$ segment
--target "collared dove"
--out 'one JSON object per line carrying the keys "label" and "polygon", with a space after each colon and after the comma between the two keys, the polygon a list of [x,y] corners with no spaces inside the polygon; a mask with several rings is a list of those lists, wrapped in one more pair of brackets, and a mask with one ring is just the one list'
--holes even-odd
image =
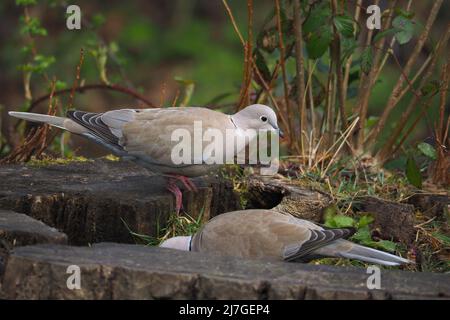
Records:
{"label": "collared dove", "polygon": [[161,247],[190,251],[206,252],[223,255],[254,259],[277,260],[300,262],[306,262],[316,258],[325,257],[338,257],[358,260],[382,265],[393,266],[413,262],[395,255],[359,245],[345,239],[349,237],[356,231],[352,228],[326,229],[306,220],[296,218],[290,215],[271,210],[253,209],[225,213],[215,217],[208,222],[194,236],[170,238],[161,243]]}
{"label": "collared dove", "polygon": [[[191,152],[190,161],[179,164],[175,164],[171,157],[174,146],[180,141],[173,141],[172,136],[175,130],[180,129],[190,134],[192,141],[195,137],[194,126],[196,122],[201,124],[203,133],[213,129],[221,131],[225,138],[227,129],[235,136],[242,136],[242,132],[247,129],[275,131],[282,135],[277,123],[277,116],[270,107],[259,104],[253,104],[232,115],[228,115],[207,108],[195,107],[137,109],[122,109],[110,111],[103,113],[93,113],[81,111],[68,111],[66,117],[61,117],[41,114],[21,112],[8,112],[11,116],[30,121],[45,123],[85,137],[105,147],[115,154],[126,160],[132,160],[153,172],[163,174],[170,177],[167,188],[175,195],[177,212],[181,207],[181,192],[174,179],[180,180],[188,190],[196,190],[195,185],[186,177],[195,177],[205,175],[216,169],[218,165],[205,163],[205,159],[196,159],[195,154]],[[242,145],[240,150],[231,150],[239,154],[246,145]],[[203,140],[203,147],[207,143]]]}

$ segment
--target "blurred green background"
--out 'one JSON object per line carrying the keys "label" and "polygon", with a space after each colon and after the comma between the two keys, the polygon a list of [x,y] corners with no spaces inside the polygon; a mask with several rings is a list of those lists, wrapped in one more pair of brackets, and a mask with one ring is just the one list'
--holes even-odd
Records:
{"label": "blurred green background", "polygon": [[[81,72],[81,79],[87,84],[100,83],[99,72],[93,52],[98,49],[98,43],[104,44],[110,53],[106,64],[109,82],[132,87],[157,105],[171,106],[178,90],[184,90],[176,78],[194,81],[195,89],[189,104],[198,106],[213,105],[232,106],[237,100],[243,75],[243,49],[220,0],[179,0],[81,1],[69,2],[81,7],[83,25],[81,30],[67,30],[65,9],[68,4],[63,1],[38,0],[37,5],[30,7],[30,15],[39,18],[48,32],[47,36],[38,38],[36,45],[40,54],[55,57],[54,61],[47,70],[48,75],[66,83],[68,89],[73,85],[81,48],[85,48],[85,57]],[[21,51],[27,39],[20,31],[20,19],[24,9],[16,4],[14,0],[0,2],[0,104],[3,108],[2,115],[2,132],[11,130],[10,118],[5,116],[6,110],[17,110],[24,107],[23,77],[19,66],[27,61],[27,55]],[[125,107],[143,107],[139,102],[129,96],[111,91],[93,90],[75,96],[74,107],[85,110],[100,111]],[[399,75],[398,67],[390,62],[380,83],[376,85],[370,101],[370,114],[378,115]],[[273,7],[273,1],[267,0],[254,1],[254,31],[258,32],[265,18]],[[246,0],[228,0],[240,29],[245,35],[247,15]],[[39,74],[32,74],[31,85],[33,99],[49,92],[49,87]],[[441,10],[434,28],[432,38],[436,39],[448,20],[450,9],[450,1],[446,1]],[[437,117],[436,108],[431,108],[428,119],[423,119],[413,139],[424,139],[432,134],[428,122]],[[414,1],[413,8],[418,20],[423,20],[422,12],[426,13],[431,1]],[[415,40],[398,50],[399,59],[403,63],[415,42]],[[46,111],[48,103],[41,103],[36,111]],[[292,62],[288,69],[290,78],[295,76]],[[60,105],[67,106],[68,95],[61,98]],[[405,106],[403,101],[394,113],[398,115]],[[349,109],[354,101],[347,101]],[[386,7],[386,1],[381,1],[381,6]],[[395,120],[391,119],[391,126],[395,126]],[[430,50],[430,43],[423,52]],[[351,8],[354,1],[348,1]],[[367,5],[372,1],[363,1]]]}

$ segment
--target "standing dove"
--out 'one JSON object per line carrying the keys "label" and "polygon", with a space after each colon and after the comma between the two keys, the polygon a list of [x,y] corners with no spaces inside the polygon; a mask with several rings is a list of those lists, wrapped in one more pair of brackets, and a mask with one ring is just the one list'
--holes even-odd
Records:
{"label": "standing dove", "polygon": [[296,218],[290,215],[271,210],[254,209],[230,212],[218,215],[205,224],[195,235],[186,237],[176,237],[165,240],[160,246],[179,250],[205,252],[251,259],[279,260],[299,262],[306,262],[316,258],[325,257],[338,257],[358,260],[388,266],[394,266],[412,262],[406,259],[381,251],[359,245],[345,239],[351,236],[355,230],[351,228],[326,229],[306,220]]}
{"label": "standing dove", "polygon": [[[195,159],[195,155],[191,154],[189,163],[176,164],[172,159],[172,150],[179,141],[173,141],[172,136],[174,130],[181,129],[195,137],[194,126],[195,122],[201,123],[203,133],[213,129],[221,131],[224,136],[227,130],[231,131],[232,136],[242,136],[242,132],[247,129],[275,131],[282,135],[277,123],[277,116],[270,107],[259,104],[253,104],[232,115],[228,115],[210,109],[198,107],[157,108],[145,109],[122,109],[99,113],[93,113],[75,110],[67,112],[66,117],[61,117],[41,114],[21,112],[8,112],[11,116],[30,121],[45,123],[85,137],[105,147],[118,156],[124,159],[133,161],[153,172],[163,174],[169,178],[167,189],[175,195],[177,213],[180,209],[182,204],[182,194],[176,183],[177,180],[181,181],[188,190],[196,190],[195,185],[186,177],[195,177],[205,175],[216,169],[218,165],[205,163],[205,159]],[[233,150],[236,154],[242,151],[245,145]]]}

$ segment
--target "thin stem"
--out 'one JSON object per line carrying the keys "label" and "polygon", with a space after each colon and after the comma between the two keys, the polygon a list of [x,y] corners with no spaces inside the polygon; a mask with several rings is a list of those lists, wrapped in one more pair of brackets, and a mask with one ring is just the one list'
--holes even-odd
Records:
{"label": "thin stem", "polygon": [[[403,130],[406,126],[408,121],[413,113],[416,109],[416,107],[423,95],[420,93],[413,96],[409,104],[401,116],[394,131],[384,145],[382,149],[378,152],[377,157],[380,163],[382,163],[387,159],[389,155],[392,155],[392,148],[395,143]],[[446,31],[438,43],[434,52],[429,56],[432,57],[429,67],[428,66],[427,71],[421,80],[417,91],[421,92],[420,91],[428,82],[434,73],[436,64],[443,50],[445,49],[450,38],[450,24],[448,24]],[[426,108],[426,104],[424,104],[424,108]]]}
{"label": "thin stem", "polygon": [[[356,149],[358,153],[362,153],[362,149],[365,136],[364,127],[365,126],[368,112],[368,107],[371,91],[376,79],[375,76],[378,63],[381,56],[381,50],[376,52],[373,65],[368,75],[364,74],[362,76],[359,90],[359,94],[357,100],[357,111],[359,115],[360,120],[356,131],[357,131]],[[393,16],[395,5],[396,7],[397,0],[391,2],[391,4],[388,11],[388,15],[385,20],[383,25],[383,29],[386,30],[390,26]],[[368,37],[366,43],[367,47],[371,45],[373,30],[369,30]],[[385,37],[379,41],[380,48],[383,48],[385,43]]]}
{"label": "thin stem", "polygon": [[73,107],[73,103],[74,99],[75,91],[78,86],[80,79],[81,68],[84,60],[84,50],[82,47],[80,50],[80,55],[79,64],[77,65],[76,72],[76,76],[73,84],[72,89],[70,94],[68,108],[66,109],[70,109]]}
{"label": "thin stem", "polygon": [[[269,96],[278,114],[286,132],[287,136],[290,136],[290,131],[288,123],[274,96],[271,92],[271,88],[266,82],[260,72],[252,56],[251,62],[254,70],[258,78],[264,89]],[[233,25],[235,31],[241,41],[242,46],[245,48],[246,46],[244,39],[235,21],[232,11],[228,5],[226,0],[222,0],[228,14]],[[277,66],[274,72],[277,70]],[[274,80],[272,79],[271,83]]]}
{"label": "thin stem", "polygon": [[[347,125],[347,118],[345,108],[345,101],[344,84],[340,54],[341,49],[340,44],[341,42],[339,34],[334,24],[333,23],[333,28],[334,36],[333,43],[331,49],[332,53],[332,57],[335,61],[335,70],[337,85],[337,97],[340,114],[341,120],[341,128],[343,132],[346,129]],[[337,16],[337,0],[332,0],[331,5],[332,3],[332,8],[333,16]]]}
{"label": "thin stem", "polygon": [[251,82],[253,77],[252,72],[252,55],[253,27],[253,0],[247,0],[248,18],[248,24],[247,41],[245,42],[244,53],[244,67],[243,88],[242,88],[238,105],[238,110],[250,104],[250,92]]}
{"label": "thin stem", "polygon": [[294,0],[294,25],[295,43],[296,65],[297,93],[297,100],[299,116],[300,143],[302,155],[304,155],[305,144],[304,144],[303,133],[305,129],[306,121],[306,95],[304,79],[305,76],[304,71],[303,46],[301,13],[300,0]]}
{"label": "thin stem", "polygon": [[[151,108],[156,106],[146,98],[140,94],[128,88],[113,84],[108,85],[104,84],[92,84],[90,85],[85,85],[77,87],[74,91],[82,93],[85,91],[90,90],[109,90],[123,93],[131,96],[139,100]],[[28,110],[28,111],[32,111],[37,105],[46,100],[49,99],[49,93],[38,98],[32,102]],[[73,90],[71,89],[61,89],[63,90],[58,90],[54,92],[54,96],[63,95],[69,93]]]}
{"label": "thin stem", "polygon": [[403,70],[403,72],[400,76],[392,91],[387,103],[379,120],[376,124],[368,137],[367,144],[370,145],[375,141],[384,127],[389,116],[394,108],[395,108],[399,101],[399,94],[401,93],[405,79],[404,75],[409,76],[410,73],[419,56],[424,45],[429,36],[430,31],[433,24],[436,18],[440,8],[444,0],[436,0],[434,3],[429,15],[423,31],[419,37],[418,41],[411,54]]}
{"label": "thin stem", "polygon": [[316,137],[315,119],[314,98],[313,94],[312,81],[312,76],[316,66],[318,60],[317,59],[312,67],[310,62],[308,68],[308,70],[309,76],[308,74],[308,78],[307,87],[309,96],[310,104],[311,126],[312,138],[311,136],[312,141],[315,141]]}
{"label": "thin stem", "polygon": [[[343,93],[344,101],[346,100],[348,87],[349,76],[353,57],[353,55],[350,55],[346,62],[344,75],[343,88]],[[356,29],[357,23],[359,20],[361,9],[362,0],[357,0],[355,11],[354,20],[356,21],[354,24],[355,32],[356,34]]]}
{"label": "thin stem", "polygon": [[[392,37],[389,47],[384,56],[381,63],[377,69],[377,72],[374,78],[374,79],[378,79],[382,70],[383,69],[385,64],[393,47],[396,41],[396,37]],[[405,11],[409,13],[411,8],[412,2],[412,0],[409,0]]]}
{"label": "thin stem", "polygon": [[231,10],[226,0],[222,0],[222,4],[223,3],[228,14],[232,23],[232,25],[241,42],[242,46],[245,46],[245,41],[241,33],[240,32],[233,15]]}
{"label": "thin stem", "polygon": [[289,126],[291,135],[290,140],[290,146],[294,147],[295,140],[294,138],[295,132],[295,128],[293,111],[290,107],[289,98],[289,88],[288,84],[286,68],[285,63],[285,59],[286,55],[283,37],[281,22],[281,12],[279,0],[275,0],[276,14],[276,18],[278,35],[280,55],[280,62],[281,66],[283,83],[284,93],[284,97],[286,109],[289,119]]}

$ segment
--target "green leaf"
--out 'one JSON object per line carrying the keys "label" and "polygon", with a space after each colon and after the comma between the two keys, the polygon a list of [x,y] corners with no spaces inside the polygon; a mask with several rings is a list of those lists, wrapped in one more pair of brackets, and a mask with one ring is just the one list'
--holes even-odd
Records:
{"label": "green leaf", "polygon": [[406,18],[410,19],[414,17],[415,13],[411,12],[408,12],[400,8],[395,8],[394,11],[397,14],[395,15],[400,15]]}
{"label": "green leaf", "polygon": [[397,244],[391,241],[385,240],[382,240],[375,242],[377,248],[388,251],[393,252],[396,250],[397,246]]}
{"label": "green leaf", "polygon": [[372,216],[368,215],[365,215],[361,217],[358,222],[358,228],[362,228],[367,226],[374,221],[374,218]]}
{"label": "green leaf", "polygon": [[372,240],[370,231],[368,226],[364,226],[364,227],[359,228],[357,232],[351,237],[351,239],[363,245],[372,247],[383,250],[392,252],[396,250],[397,246],[397,244],[391,241],[386,240],[374,241]]}
{"label": "green leaf", "polygon": [[328,24],[328,20],[331,16],[331,11],[329,7],[326,3],[324,3],[315,7],[311,12],[309,16],[306,20],[303,25],[303,32],[306,37],[308,37],[310,33],[314,33],[320,28]]}
{"label": "green leaf", "polygon": [[332,34],[331,30],[329,26],[324,26],[318,30],[314,33],[310,37],[306,44],[306,48],[308,53],[308,57],[311,59],[317,59],[321,57],[327,50],[332,40]]}
{"label": "green leaf", "polygon": [[20,31],[23,34],[27,34],[27,33],[32,36],[46,36],[47,34],[47,30],[41,26],[41,22],[38,18],[32,17],[27,20],[25,17],[21,16],[20,21],[22,24]]}
{"label": "green leaf", "polygon": [[334,17],[333,21],[336,28],[339,32],[339,33],[345,37],[349,38],[353,38],[355,34],[354,22],[352,18],[344,15],[340,15],[342,16],[338,16]]}
{"label": "green leaf", "polygon": [[404,17],[405,16],[397,16],[393,21],[392,23],[395,28],[400,30],[395,34],[395,35],[397,42],[401,45],[405,44],[410,41],[415,31],[413,22],[409,19]]}
{"label": "green leaf", "polygon": [[418,144],[418,149],[426,156],[434,160],[436,160],[437,157],[435,148],[431,145],[427,143],[423,142]]}
{"label": "green leaf", "polygon": [[355,222],[356,221],[352,218],[347,216],[341,215],[336,215],[329,221],[329,225],[328,226],[335,228],[339,228],[350,227],[354,226]]}
{"label": "green leaf", "polygon": [[358,230],[351,238],[356,241],[364,245],[371,245],[373,242],[371,238],[371,234],[368,226],[366,226],[358,229]]}
{"label": "green leaf", "polygon": [[33,62],[24,64],[19,66],[19,69],[25,72],[34,72],[41,73],[45,71],[49,66],[55,62],[55,57],[51,56],[49,56],[39,55],[39,54],[34,57]]}
{"label": "green leaf", "polygon": [[418,188],[422,188],[422,179],[421,175],[420,170],[413,157],[409,155],[407,160],[406,167],[406,175],[409,182],[414,186]]}
{"label": "green leaf", "polygon": [[372,49],[369,45],[369,47],[365,48],[361,54],[361,71],[367,74],[369,73],[373,63],[373,56]]}
{"label": "green leaf", "polygon": [[67,88],[67,84],[63,81],[57,80],[55,83],[55,89],[56,91],[65,89]]}
{"label": "green leaf", "polygon": [[373,43],[375,43],[377,42],[384,37],[385,37],[396,34],[396,33],[400,31],[399,29],[395,28],[391,28],[384,31],[380,32],[377,33],[373,40]]}

